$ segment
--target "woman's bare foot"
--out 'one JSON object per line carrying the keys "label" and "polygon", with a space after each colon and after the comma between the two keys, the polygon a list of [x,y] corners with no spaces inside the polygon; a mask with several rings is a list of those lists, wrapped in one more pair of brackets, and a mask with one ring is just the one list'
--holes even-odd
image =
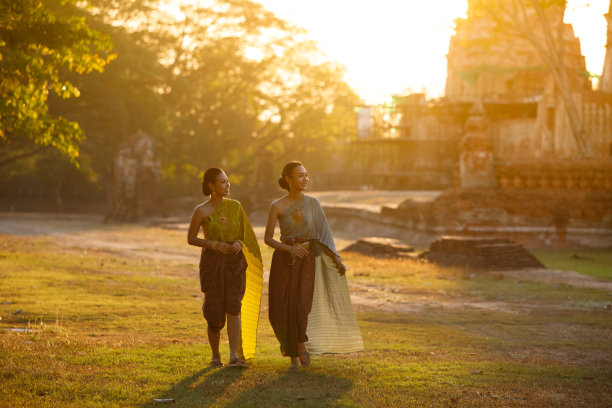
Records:
{"label": "woman's bare foot", "polygon": [[304,367],[306,367],[310,366],[310,357],[308,351],[304,351],[300,353],[299,354],[299,360],[300,364]]}
{"label": "woman's bare foot", "polygon": [[305,343],[298,343],[298,356],[300,364],[304,367],[306,367],[310,366],[310,357],[308,352],[304,344]]}
{"label": "woman's bare foot", "polygon": [[291,365],[289,369],[290,372],[294,372],[299,371],[300,366],[300,362],[298,358],[296,357],[291,357]]}

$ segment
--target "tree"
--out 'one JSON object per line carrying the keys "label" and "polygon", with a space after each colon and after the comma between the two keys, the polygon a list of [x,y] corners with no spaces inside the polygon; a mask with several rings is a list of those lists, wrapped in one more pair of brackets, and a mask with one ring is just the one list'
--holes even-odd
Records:
{"label": "tree", "polygon": [[[354,105],[358,104],[358,97],[343,80],[342,68],[326,60],[315,45],[305,40],[303,31],[279,19],[260,5],[247,0],[218,0],[207,3],[207,7],[182,6],[183,17],[165,13],[158,0],[90,0],[86,15],[86,25],[112,40],[116,57],[103,71],[80,76],[75,72],[64,75],[64,79],[80,90],[80,97],[66,99],[50,94],[48,115],[78,122],[86,137],[78,141],[83,174],[52,172],[55,186],[68,193],[77,177],[82,181],[91,169],[97,177],[89,177],[97,188],[109,184],[112,179],[113,160],[121,144],[140,128],[152,136],[161,148],[162,168],[166,195],[193,193],[204,166],[221,165],[231,173],[233,184],[247,186],[252,182],[254,156],[263,150],[270,150],[279,161],[286,160],[286,156],[306,158],[323,171],[345,138],[353,134]],[[58,157],[44,155],[46,169]],[[26,167],[16,166],[21,172],[28,171]],[[30,167],[43,168],[35,162]]]}
{"label": "tree", "polygon": [[80,158],[86,157],[94,172],[100,176],[99,184],[109,189],[113,176],[113,162],[120,145],[139,129],[155,135],[163,134],[167,128],[163,96],[156,90],[164,86],[166,70],[159,63],[157,53],[154,48],[142,45],[143,32],[131,32],[122,27],[104,23],[91,16],[87,24],[110,37],[114,46],[113,51],[117,56],[105,69],[102,73],[95,72],[88,75],[70,75],[70,81],[82,92],[79,98],[63,99],[52,95],[49,99],[49,110],[53,115],[65,117],[78,123],[83,132],[85,138],[79,142]]}
{"label": "tree", "polygon": [[83,137],[82,131],[76,122],[50,115],[48,107],[48,97],[51,92],[63,98],[79,96],[79,89],[64,77],[69,73],[83,74],[100,70],[114,57],[110,53],[111,43],[108,37],[88,27],[80,9],[76,5],[76,0],[8,0],[0,3],[0,168],[19,159],[33,155],[49,147],[54,148],[73,159],[78,156],[78,143]]}
{"label": "tree", "polygon": [[563,100],[570,124],[580,156],[588,156],[592,154],[590,144],[577,107],[572,94],[572,85],[569,79],[561,48],[563,41],[559,32],[555,33],[551,27],[551,14],[560,18],[559,23],[562,23],[563,13],[567,0],[470,0],[470,10],[477,16],[485,16],[492,19],[496,23],[498,34],[517,36],[526,39],[536,50],[552,74],[556,85]]}
{"label": "tree", "polygon": [[351,118],[338,123],[353,122],[353,105],[358,104],[358,98],[342,79],[342,70],[327,61],[314,44],[305,40],[301,30],[291,26],[254,2],[219,0],[211,7],[182,7],[184,19],[155,24],[157,37],[150,37],[168,68],[164,99],[167,110],[169,129],[165,136],[166,174],[179,189],[193,188],[193,179],[204,166],[215,164],[227,167],[239,184],[241,175],[251,174],[254,156],[261,149],[272,149],[282,161],[285,153],[299,155],[320,147],[317,158],[329,157],[339,136],[336,119],[342,115]]}

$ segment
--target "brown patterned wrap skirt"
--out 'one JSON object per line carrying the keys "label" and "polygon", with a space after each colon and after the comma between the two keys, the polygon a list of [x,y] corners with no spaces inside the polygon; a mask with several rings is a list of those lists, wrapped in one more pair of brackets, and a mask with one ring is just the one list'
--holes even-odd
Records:
{"label": "brown patterned wrap skirt", "polygon": [[246,287],[246,275],[247,263],[242,251],[235,254],[224,254],[208,249],[203,249],[199,266],[201,289],[205,294],[205,298],[203,306],[203,314],[208,324],[208,329],[212,332],[218,332],[225,326],[226,314],[239,315]]}
{"label": "brown patterned wrap skirt", "polygon": [[297,343],[309,341],[306,334],[308,322],[308,316],[311,310],[313,297],[315,272],[315,253],[310,249],[309,255],[302,259],[294,257],[292,262],[292,256],[287,252],[276,250],[273,255],[269,280],[269,319],[281,347],[281,351],[284,356],[298,357]]}

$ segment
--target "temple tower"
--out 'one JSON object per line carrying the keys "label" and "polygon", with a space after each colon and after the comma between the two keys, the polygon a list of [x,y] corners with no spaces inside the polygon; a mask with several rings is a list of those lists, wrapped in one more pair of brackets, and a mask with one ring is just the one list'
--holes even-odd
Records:
{"label": "temple tower", "polygon": [[608,13],[604,15],[607,21],[607,34],[606,53],[601,81],[600,85],[599,90],[603,92],[612,93],[612,2],[611,0]]}

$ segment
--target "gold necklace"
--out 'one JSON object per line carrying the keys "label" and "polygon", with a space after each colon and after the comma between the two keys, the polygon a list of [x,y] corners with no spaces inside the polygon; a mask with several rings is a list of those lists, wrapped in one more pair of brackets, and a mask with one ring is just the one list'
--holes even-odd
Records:
{"label": "gold necklace", "polygon": [[225,200],[224,198],[221,204],[223,206],[221,209],[221,216],[218,218],[217,223],[224,227],[226,226],[228,221],[227,217],[223,215],[223,211],[225,208],[226,212],[226,216],[227,214],[227,208],[225,205]]}
{"label": "gold necklace", "polygon": [[[301,225],[304,221],[304,217],[300,210],[302,206],[301,206],[295,210],[291,215],[291,218],[296,225]],[[299,199],[295,201],[299,201]],[[292,205],[296,203],[294,201],[294,203]],[[301,199],[304,197],[300,198]]]}

